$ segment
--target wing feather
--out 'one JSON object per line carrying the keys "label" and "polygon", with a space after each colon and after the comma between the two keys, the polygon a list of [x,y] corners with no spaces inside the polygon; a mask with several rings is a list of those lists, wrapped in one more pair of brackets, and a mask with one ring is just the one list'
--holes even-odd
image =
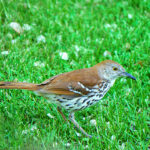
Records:
{"label": "wing feather", "polygon": [[65,73],[58,75],[55,76],[49,79],[38,85],[40,88],[39,87],[39,92],[50,94],[66,95],[79,96],[84,95],[90,92],[90,89],[97,84],[100,79],[98,75],[96,70],[92,68],[85,68],[87,69],[82,69],[73,71],[71,72]]}

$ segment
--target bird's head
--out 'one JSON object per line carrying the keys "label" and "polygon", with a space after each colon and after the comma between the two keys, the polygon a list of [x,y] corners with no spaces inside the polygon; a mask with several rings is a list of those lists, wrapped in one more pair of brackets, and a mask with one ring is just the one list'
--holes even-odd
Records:
{"label": "bird's head", "polygon": [[106,60],[96,65],[97,69],[98,69],[98,73],[101,78],[111,81],[111,80],[115,80],[119,77],[121,77],[121,76],[130,78],[134,80],[136,80],[136,78],[130,74],[126,72],[124,68],[119,64],[111,60]]}

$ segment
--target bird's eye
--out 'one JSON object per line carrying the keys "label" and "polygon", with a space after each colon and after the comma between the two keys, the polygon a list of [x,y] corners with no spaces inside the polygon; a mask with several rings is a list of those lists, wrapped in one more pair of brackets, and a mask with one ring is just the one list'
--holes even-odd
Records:
{"label": "bird's eye", "polygon": [[114,66],[113,70],[116,71],[119,69],[115,67]]}

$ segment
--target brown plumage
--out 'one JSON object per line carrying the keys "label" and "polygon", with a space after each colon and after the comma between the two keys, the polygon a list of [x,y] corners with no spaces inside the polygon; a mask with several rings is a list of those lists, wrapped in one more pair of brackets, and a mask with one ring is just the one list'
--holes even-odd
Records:
{"label": "brown plumage", "polygon": [[55,76],[47,80],[40,84],[39,85],[45,92],[57,94],[73,95],[76,93],[69,91],[68,87],[71,86],[75,89],[79,91],[84,94],[87,94],[87,91],[77,84],[79,82],[88,87],[92,87],[97,84],[100,79],[95,68],[85,68],[87,69],[82,69],[73,71],[71,72],[65,73],[58,75]]}
{"label": "brown plumage", "polygon": [[38,86],[35,84],[30,83],[18,82],[0,82],[0,89],[20,89],[29,90],[33,91],[38,90]]}
{"label": "brown plumage", "polygon": [[133,76],[125,72],[125,70],[122,66],[115,62],[110,60],[106,60],[90,68],[81,69],[58,75],[55,76],[45,81],[40,84],[25,83],[7,82],[0,82],[0,89],[21,89],[34,91],[40,95],[46,97],[50,102],[58,104],[58,110],[61,114],[64,119],[66,120],[65,116],[64,115],[61,111],[61,106],[70,112],[69,118],[78,129],[84,134],[89,137],[92,137],[86,133],[78,124],[75,120],[74,117],[74,112],[83,109],[92,105],[98,102],[107,92],[114,83],[117,78],[121,76],[126,76],[135,79]]}

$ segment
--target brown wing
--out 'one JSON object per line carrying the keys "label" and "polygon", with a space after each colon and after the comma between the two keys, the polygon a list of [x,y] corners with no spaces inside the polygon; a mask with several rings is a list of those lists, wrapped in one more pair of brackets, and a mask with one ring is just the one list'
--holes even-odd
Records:
{"label": "brown wing", "polygon": [[93,68],[88,68],[84,69],[76,70],[74,71],[58,75],[55,76],[49,79],[38,85],[40,88],[39,87],[39,92],[45,93],[49,93],[61,95],[83,95],[88,93],[93,86],[97,84],[100,79],[97,73],[97,72],[98,71]]}

